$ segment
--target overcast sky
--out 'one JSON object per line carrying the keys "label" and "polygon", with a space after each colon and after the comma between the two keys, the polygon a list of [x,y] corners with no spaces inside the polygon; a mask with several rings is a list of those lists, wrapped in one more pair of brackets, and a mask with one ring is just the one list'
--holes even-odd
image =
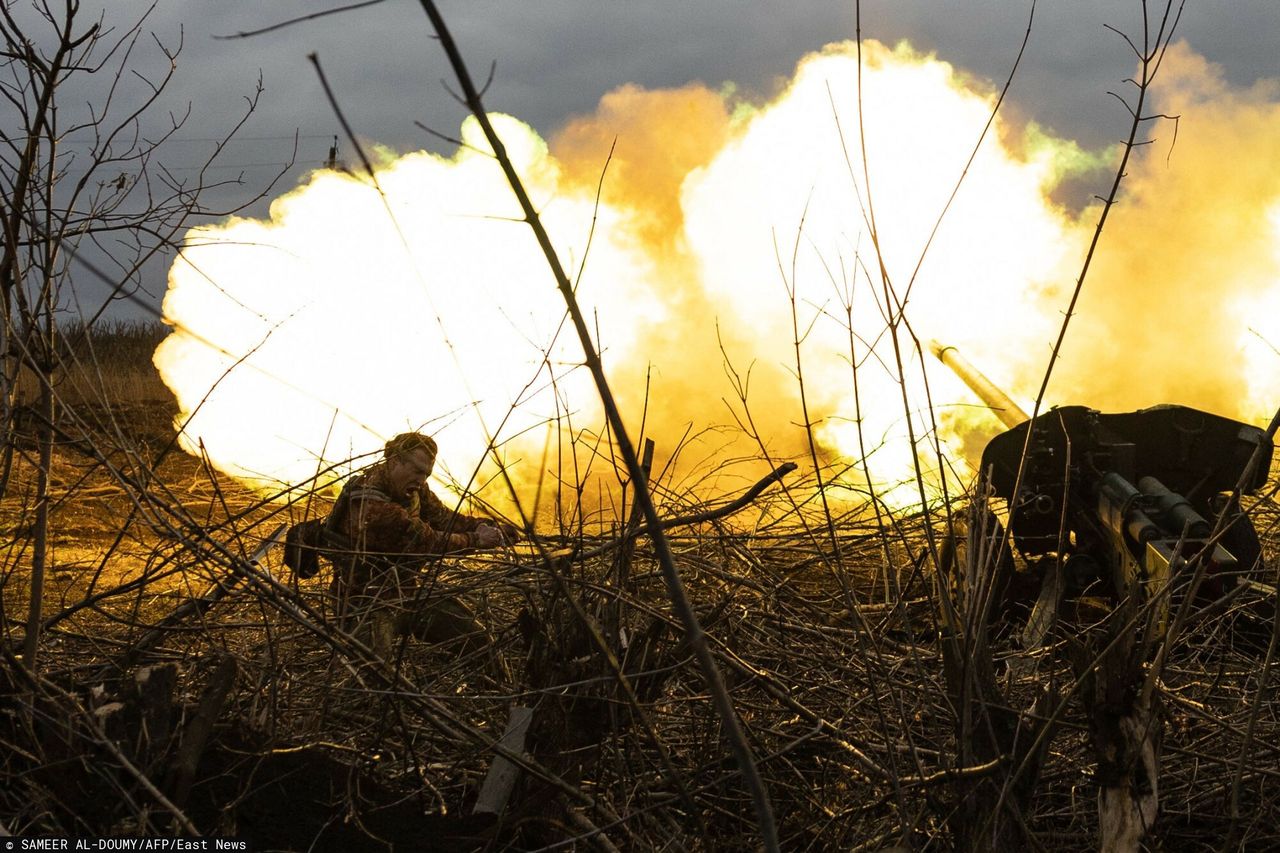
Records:
{"label": "overcast sky", "polygon": [[[338,127],[306,55],[315,51],[357,133],[401,150],[440,146],[415,126],[414,121],[454,134],[464,113],[440,85],[448,71],[421,7],[411,0],[395,0],[244,39],[217,39],[342,4],[332,2],[216,3],[209,0],[161,0],[150,25],[163,39],[184,32],[185,44],[172,94],[196,109],[185,137],[211,138],[230,121],[261,71],[266,90],[259,108],[226,164],[236,166],[286,161],[294,130],[301,134],[299,157],[307,167],[323,159]],[[769,96],[805,53],[856,35],[853,3],[740,0],[651,0],[641,3],[588,0],[475,0],[441,5],[477,77],[496,61],[498,69],[486,100],[490,109],[511,112],[548,136],[573,115],[592,111],[603,94],[627,82],[655,89],[699,81],[715,88],[732,81],[742,93]],[[1131,53],[1107,25],[1135,33],[1140,7],[1136,0],[1048,0],[1037,5],[1028,52],[1011,93],[1015,110],[1089,146],[1117,139],[1126,129],[1122,107],[1108,95],[1133,68]],[[984,80],[1001,81],[1009,70],[1027,23],[1030,3],[1005,0],[863,0],[863,35],[891,43],[905,39]],[[1260,78],[1280,78],[1280,4],[1270,0],[1190,0],[1178,30],[1198,52],[1224,66],[1231,81],[1247,85]]]}
{"label": "overcast sky", "polygon": [[[146,25],[165,43],[185,42],[167,102],[177,111],[190,102],[193,111],[165,159],[178,172],[197,163],[233,122],[261,73],[265,91],[254,115],[224,156],[218,178],[244,174],[245,190],[264,184],[274,165],[288,161],[295,131],[300,136],[297,164],[277,187],[289,189],[305,171],[323,163],[333,136],[340,131],[307,56],[315,51],[348,117],[360,135],[402,151],[442,147],[416,127],[415,120],[454,135],[464,114],[440,84],[449,72],[420,5],[410,0],[394,0],[247,38],[219,38],[343,5],[329,0],[281,0],[271,3],[230,3],[211,0],[159,0]],[[627,82],[658,89],[698,81],[715,88],[731,82],[747,97],[767,98],[788,78],[800,57],[828,43],[855,37],[853,3],[761,0],[471,0],[440,4],[475,75],[483,78],[494,61],[497,72],[486,98],[489,108],[514,114],[548,136],[575,114],[591,112],[603,94]],[[1010,110],[1090,147],[1117,140],[1126,131],[1124,109],[1109,94],[1133,68],[1132,53],[1106,25],[1137,34],[1141,7],[1137,0],[1043,0],[1037,6],[1028,50],[1011,92]],[[903,40],[997,86],[1009,71],[1026,27],[1031,3],[1006,0],[863,0],[863,35],[892,44]],[[1178,31],[1196,51],[1224,67],[1229,81],[1243,85],[1280,76],[1280,4],[1272,0],[1188,0]],[[147,5],[130,0],[110,3],[107,22],[137,18]],[[156,51],[146,44],[137,51],[140,70],[154,69]],[[217,199],[220,204],[235,204],[240,190]]]}

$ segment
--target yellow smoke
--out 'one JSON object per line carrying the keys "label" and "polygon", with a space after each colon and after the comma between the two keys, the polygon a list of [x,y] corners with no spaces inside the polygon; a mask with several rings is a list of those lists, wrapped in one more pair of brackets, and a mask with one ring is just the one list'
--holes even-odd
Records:
{"label": "yellow smoke", "polygon": [[[604,96],[595,114],[575,118],[547,144],[518,120],[500,116],[499,128],[568,268],[574,270],[630,423],[658,439],[660,459],[680,453],[670,475],[714,489],[757,475],[764,463],[731,468],[732,459],[807,457],[800,378],[824,473],[850,499],[861,500],[868,474],[893,503],[910,500],[912,462],[936,466],[922,372],[927,371],[938,427],[956,448],[995,426],[947,369],[919,357],[912,341],[935,337],[959,347],[994,380],[1024,402],[1037,387],[1098,211],[1066,211],[1051,199],[1064,178],[1094,167],[1111,152],[1088,152],[1037,127],[995,122],[932,241],[930,235],[991,113],[995,95],[935,57],[864,43],[862,114],[870,188],[863,173],[854,47],[846,42],[804,58],[786,89],[771,104],[745,104],[700,85],[654,92],[630,85]],[[592,450],[601,423],[597,402],[544,262],[473,122],[467,121],[457,155],[408,154],[379,167],[376,188],[367,179],[322,171],[272,206],[270,221],[237,220],[193,231],[171,274],[165,312],[178,328],[155,357],[184,414],[188,446],[198,441],[223,470],[262,481],[294,484],[330,462],[375,450],[387,436],[409,428],[436,432],[452,477],[466,484],[493,440],[521,483],[535,482],[543,469],[573,484],[596,459],[553,451],[566,435]],[[1280,144],[1280,96],[1272,83],[1237,92],[1187,47],[1170,51],[1159,92],[1162,111],[1182,114],[1176,146],[1150,145],[1132,166],[1088,283],[1049,400],[1119,410],[1171,400],[1254,420],[1278,399],[1280,178],[1270,169]],[[903,310],[896,343],[885,326]],[[872,204],[881,256],[869,237]]]}
{"label": "yellow smoke", "polygon": [[1276,215],[1280,201],[1280,83],[1265,80],[1248,89],[1233,89],[1214,66],[1180,43],[1172,48],[1155,91],[1155,111],[1180,118],[1154,125],[1154,140],[1126,180],[1080,304],[1078,326],[1070,337],[1056,396],[1115,410],[1175,401],[1264,424],[1280,401],[1280,358],[1265,342],[1279,346],[1280,249]]}

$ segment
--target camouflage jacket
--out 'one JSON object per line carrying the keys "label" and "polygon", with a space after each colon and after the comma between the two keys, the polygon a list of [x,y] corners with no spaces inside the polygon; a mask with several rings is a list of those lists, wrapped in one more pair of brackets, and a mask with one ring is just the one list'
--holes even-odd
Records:
{"label": "camouflage jacket", "polygon": [[476,547],[474,530],[486,520],[453,512],[426,486],[409,497],[392,495],[387,484],[387,468],[380,462],[349,482],[343,489],[347,505],[334,508],[341,516],[333,521],[333,529],[347,537],[355,554],[394,557],[430,557]]}
{"label": "camouflage jacket", "polygon": [[407,594],[416,584],[414,576],[419,568],[432,557],[476,547],[475,529],[487,520],[453,512],[425,484],[420,491],[409,496],[393,496],[388,485],[386,465],[380,462],[347,483],[328,523],[329,528],[346,539],[349,557],[335,560],[335,591],[343,596],[372,594],[378,597]]}

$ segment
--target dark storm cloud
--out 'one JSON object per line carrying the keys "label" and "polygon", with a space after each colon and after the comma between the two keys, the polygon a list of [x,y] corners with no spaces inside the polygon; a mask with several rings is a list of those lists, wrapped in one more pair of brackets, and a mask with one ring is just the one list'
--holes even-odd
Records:
{"label": "dark storm cloud", "polygon": [[[397,0],[243,39],[215,39],[340,5],[296,0],[263,4],[235,4],[205,0],[172,0],[158,4],[146,26],[169,44],[183,31],[185,46],[165,104],[179,114],[191,103],[192,114],[164,158],[177,175],[190,174],[237,119],[260,74],[266,87],[256,111],[209,177],[236,181],[208,197],[214,208],[230,208],[260,189],[292,154],[294,132],[300,134],[296,163],[272,193],[278,194],[325,160],[333,134],[341,132],[306,55],[317,53],[351,123],[362,137],[400,151],[447,147],[414,126],[416,120],[453,136],[465,113],[439,82],[451,76],[420,5]],[[623,3],[594,0],[478,0],[442,3],[442,9],[476,77],[484,78],[492,61],[498,70],[486,98],[489,108],[515,114],[548,136],[574,115],[592,112],[603,94],[628,82],[655,89],[698,81],[715,88],[731,81],[742,96],[761,100],[774,94],[806,52],[855,36],[853,3],[717,0]],[[1141,20],[1138,0],[1043,0],[1037,6],[1031,39],[1007,105],[1013,117],[1033,120],[1092,149],[1117,140],[1126,132],[1127,115],[1108,91],[1122,91],[1135,63],[1127,46],[1107,25],[1136,34]],[[863,36],[892,44],[904,39],[993,87],[1003,84],[1026,27],[1030,4],[1005,0],[863,0]],[[1280,28],[1280,5],[1270,0],[1213,0],[1188,4],[1178,31],[1196,50],[1223,67],[1230,82],[1245,86],[1260,78],[1280,78],[1274,35]],[[117,22],[145,11],[143,3],[111,4],[107,18]],[[137,60],[153,73],[159,66],[156,51],[144,44]],[[248,208],[256,216],[265,212],[265,200]],[[341,154],[353,159],[344,139]]]}
{"label": "dark storm cloud", "polygon": [[[487,97],[490,108],[514,113],[548,135],[570,116],[591,111],[602,94],[627,82],[655,89],[698,81],[717,87],[730,80],[749,96],[768,97],[806,52],[855,35],[853,4],[719,1],[621,4],[562,0],[522,2],[485,0],[442,6],[460,44],[479,77],[496,61],[497,75]],[[247,39],[214,41],[213,36],[257,28],[327,7],[317,3],[227,4],[193,1],[161,4],[152,22],[158,31],[173,33],[182,23],[188,41],[176,90],[198,105],[200,135],[211,135],[226,124],[261,69],[268,90],[246,136],[286,136],[296,128],[313,139],[303,147],[303,160],[321,159],[336,125],[306,55],[316,51],[351,121],[361,134],[402,150],[433,145],[413,124],[416,119],[447,133],[455,132],[463,113],[439,85],[448,72],[419,5],[398,0]],[[1106,91],[1121,91],[1134,63],[1127,47],[1106,25],[1137,33],[1140,4],[1107,0],[1039,3],[1028,51],[1011,95],[1017,112],[1092,147],[1113,140],[1124,132],[1124,110]],[[892,44],[903,39],[996,86],[1010,69],[1026,24],[1029,4],[998,0],[943,2],[866,0],[862,8],[863,34]],[[1247,85],[1260,77],[1280,76],[1273,39],[1280,12],[1270,0],[1191,3],[1180,25],[1180,34],[1209,59],[1223,65],[1231,81]],[[282,146],[256,146],[272,162],[281,157]]]}

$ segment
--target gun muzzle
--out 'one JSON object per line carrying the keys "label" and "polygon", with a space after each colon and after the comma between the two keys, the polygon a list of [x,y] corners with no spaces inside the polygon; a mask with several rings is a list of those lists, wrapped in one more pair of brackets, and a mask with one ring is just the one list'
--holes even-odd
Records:
{"label": "gun muzzle", "polygon": [[1012,428],[1030,419],[1028,415],[1006,394],[960,354],[956,347],[942,344],[935,340],[929,342],[929,348],[940,361],[951,369],[992,411],[1008,428]]}

